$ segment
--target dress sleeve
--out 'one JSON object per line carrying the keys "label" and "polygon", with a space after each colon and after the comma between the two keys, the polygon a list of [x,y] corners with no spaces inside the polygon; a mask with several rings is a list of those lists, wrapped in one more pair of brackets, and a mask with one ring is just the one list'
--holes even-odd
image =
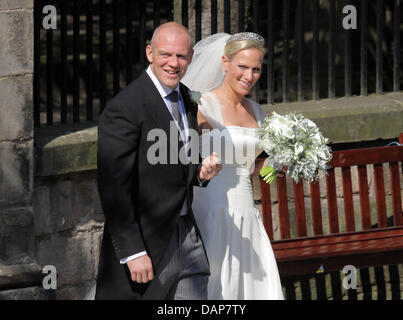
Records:
{"label": "dress sleeve", "polygon": [[221,111],[221,109],[213,94],[211,93],[206,93],[201,96],[201,97],[198,104],[199,110],[203,115],[213,129],[216,128],[222,128],[223,126],[223,121]]}

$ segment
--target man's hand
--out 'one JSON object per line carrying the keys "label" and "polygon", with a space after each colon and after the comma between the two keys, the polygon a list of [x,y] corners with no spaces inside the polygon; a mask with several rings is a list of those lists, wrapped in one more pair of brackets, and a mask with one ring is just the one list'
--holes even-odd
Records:
{"label": "man's hand", "polygon": [[200,168],[199,175],[199,179],[202,180],[209,180],[216,176],[222,168],[222,166],[219,158],[215,152],[213,152],[210,156],[204,159]]}
{"label": "man's hand", "polygon": [[132,281],[140,283],[146,283],[152,280],[154,277],[153,269],[151,260],[149,256],[148,255],[144,255],[132,260],[128,261],[127,264],[131,274]]}

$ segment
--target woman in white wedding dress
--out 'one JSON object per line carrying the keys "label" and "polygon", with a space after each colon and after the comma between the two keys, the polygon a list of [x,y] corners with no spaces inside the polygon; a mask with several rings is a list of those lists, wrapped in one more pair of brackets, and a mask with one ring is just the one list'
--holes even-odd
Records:
{"label": "woman in white wedding dress", "polygon": [[193,91],[202,92],[199,104],[198,123],[201,131],[200,140],[202,158],[214,151],[220,156],[223,167],[218,176],[213,179],[206,188],[195,188],[193,206],[194,214],[201,232],[209,260],[211,274],[208,285],[208,299],[263,299],[278,300],[283,299],[282,287],[273,251],[258,210],[254,206],[254,202],[250,174],[258,174],[263,165],[263,161],[256,161],[257,156],[263,151],[258,147],[259,129],[265,117],[265,113],[259,104],[245,97],[260,77],[264,52],[264,39],[255,33],[242,33],[231,36],[222,32],[207,38],[196,44],[193,58],[183,82]]}

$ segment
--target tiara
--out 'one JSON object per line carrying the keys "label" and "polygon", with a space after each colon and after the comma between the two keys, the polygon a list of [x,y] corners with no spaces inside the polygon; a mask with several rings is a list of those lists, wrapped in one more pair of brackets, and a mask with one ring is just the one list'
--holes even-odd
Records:
{"label": "tiara", "polygon": [[263,37],[256,33],[250,32],[244,32],[242,33],[238,33],[233,35],[229,37],[226,43],[228,43],[232,41],[243,40],[253,40],[258,42],[262,44],[263,47],[265,45],[265,41]]}

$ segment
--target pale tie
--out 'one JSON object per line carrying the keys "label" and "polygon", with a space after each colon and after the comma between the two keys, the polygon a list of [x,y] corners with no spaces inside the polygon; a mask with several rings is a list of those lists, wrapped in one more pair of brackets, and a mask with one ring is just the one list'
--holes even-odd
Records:
{"label": "pale tie", "polygon": [[[175,121],[177,122],[181,132],[181,137],[184,133],[184,126],[180,112],[179,107],[178,96],[178,92],[174,90],[166,97],[170,100],[171,104],[172,115]],[[186,215],[188,213],[186,199],[185,200],[183,204],[179,215],[182,216]]]}
{"label": "pale tie", "polygon": [[179,107],[178,97],[178,93],[177,91],[173,91],[168,95],[168,99],[171,101],[171,105],[172,115],[175,121],[177,122],[180,129],[181,133],[184,133],[184,126],[180,112]]}

